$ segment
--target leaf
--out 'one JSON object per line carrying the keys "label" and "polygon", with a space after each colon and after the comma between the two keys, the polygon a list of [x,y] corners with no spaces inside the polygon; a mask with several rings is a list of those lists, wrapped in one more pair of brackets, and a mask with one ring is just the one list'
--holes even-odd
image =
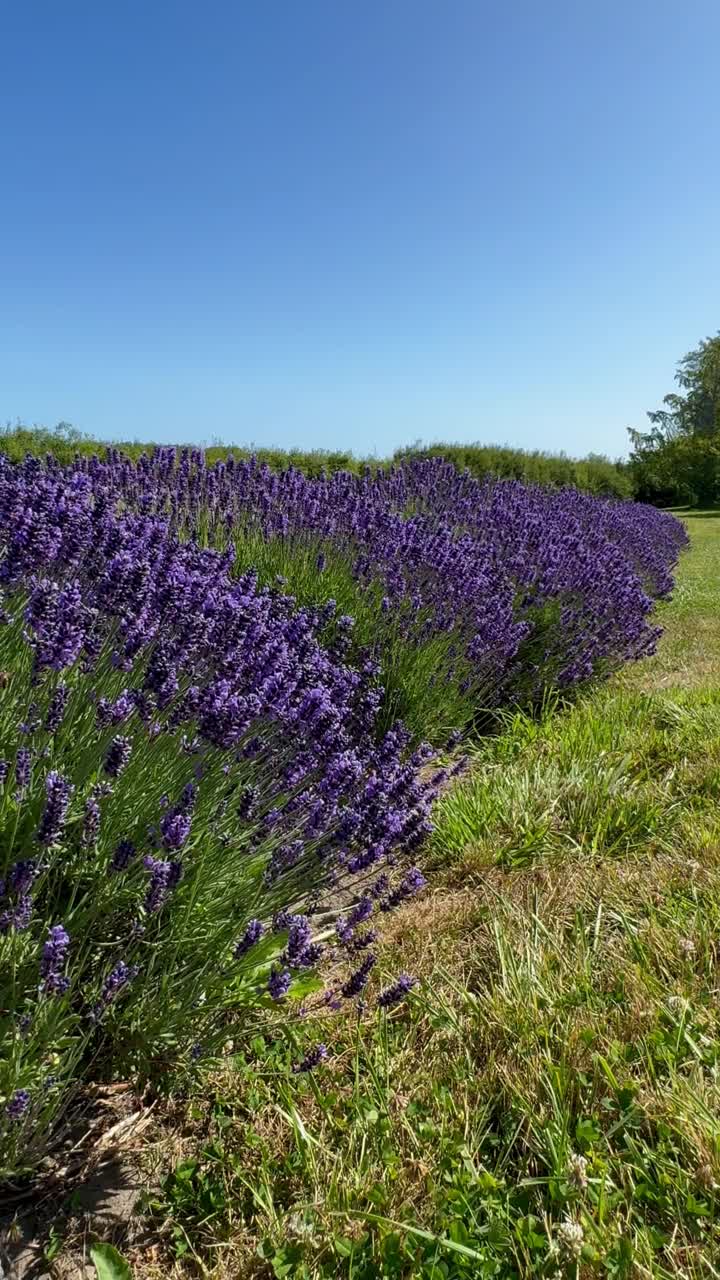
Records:
{"label": "leaf", "polygon": [[133,1280],[132,1271],[128,1262],[113,1245],[105,1242],[97,1242],[90,1246],[90,1256],[95,1267],[98,1280]]}

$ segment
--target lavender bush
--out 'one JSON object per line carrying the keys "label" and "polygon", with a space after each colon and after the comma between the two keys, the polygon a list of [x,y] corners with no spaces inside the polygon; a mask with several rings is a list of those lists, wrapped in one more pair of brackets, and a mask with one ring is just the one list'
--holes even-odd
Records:
{"label": "lavender bush", "polygon": [[201,452],[159,449],[133,463],[111,450],[106,462],[78,457],[75,468],[109,504],[120,503],[131,511],[167,517],[178,534],[232,553],[237,571],[253,567],[268,584],[279,576],[303,606],[335,603],[329,630],[337,643],[379,674],[383,689],[382,718],[388,727],[399,715],[415,734],[441,744],[454,727],[470,724],[479,712],[511,703],[533,704],[551,687],[567,691],[653,650],[658,633],[650,618],[654,600],[672,589],[671,571],[687,535],[676,518],[649,506],[592,497],[572,489],[551,491],[510,481],[479,480],[436,458],[357,475],[340,472],[314,479],[292,469],[278,473],[251,460],[237,463],[231,458],[207,468]]}
{"label": "lavender bush", "polygon": [[[539,698],[549,686],[568,690],[652,649],[657,633],[650,619],[653,600],[671,590],[670,570],[685,537],[679,521],[648,508],[502,482],[479,482],[436,460],[358,476],[307,477],[231,460],[208,469],[201,454],[160,450],[133,463],[114,453],[61,468],[53,459],[0,465],[0,1172],[13,1174],[38,1160],[76,1088],[105,1074],[171,1078],[227,1041],[247,1035],[264,1007],[288,1007],[322,985],[325,960],[343,954],[350,964],[323,996],[331,1007],[366,995],[375,962],[376,922],[425,886],[414,856],[428,831],[432,800],[449,774],[431,769],[425,734],[439,743],[487,709]],[[380,994],[381,1007],[391,1008],[414,981],[404,973]]]}
{"label": "lavender bush", "polygon": [[0,466],[0,583],[2,590],[0,657],[0,1169],[5,1176],[34,1165],[76,1088],[102,1075],[164,1076],[247,1031],[260,1008],[299,999],[318,986],[324,956],[341,948],[354,965],[343,1000],[363,989],[372,960],[373,929],[360,927],[422,886],[422,877],[407,868],[429,827],[428,812],[439,781],[427,777],[430,748],[411,747],[407,730],[378,728],[379,691],[373,672],[360,672],[344,660],[340,641],[330,651],[318,641],[330,613],[301,607],[280,590],[260,586],[254,573],[230,576],[234,556],[177,541],[162,518],[120,510],[109,486],[86,474],[30,463]]}

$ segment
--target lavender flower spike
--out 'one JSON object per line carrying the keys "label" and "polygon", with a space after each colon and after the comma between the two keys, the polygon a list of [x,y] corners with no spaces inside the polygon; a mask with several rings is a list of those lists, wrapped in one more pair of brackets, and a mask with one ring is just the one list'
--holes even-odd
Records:
{"label": "lavender flower spike", "polygon": [[350,999],[362,992],[367,983],[370,972],[376,962],[376,957],[373,955],[368,955],[359,968],[353,972],[348,980],[341,989],[343,995],[346,999]]}
{"label": "lavender flower spike", "polygon": [[65,823],[73,789],[72,785],[57,772],[51,770],[46,779],[46,790],[47,798],[46,805],[37,834],[38,841],[45,846],[50,846],[59,839]]}
{"label": "lavender flower spike", "polygon": [[254,919],[249,922],[243,935],[236,945],[234,951],[234,955],[237,960],[244,955],[261,939],[265,931],[263,924],[258,919]]}
{"label": "lavender flower spike", "polygon": [[24,791],[29,785],[31,776],[32,764],[32,752],[27,748],[20,748],[17,752],[16,758],[15,771],[16,782],[19,790]]}
{"label": "lavender flower spike", "polygon": [[169,851],[179,849],[184,845],[189,835],[191,826],[191,819],[189,813],[182,811],[171,811],[162,818],[160,825],[162,844]]}
{"label": "lavender flower spike", "polygon": [[69,986],[69,979],[62,974],[70,941],[69,935],[61,925],[57,925],[50,928],[47,939],[44,945],[40,962],[41,989],[44,993],[61,995],[66,992]]}
{"label": "lavender flower spike", "polygon": [[117,996],[120,991],[137,976],[139,970],[137,966],[130,966],[124,961],[120,961],[113,969],[103,983],[100,1000],[104,1006],[109,1005]]}
{"label": "lavender flower spike", "polygon": [[405,973],[401,973],[393,984],[383,990],[378,997],[378,1006],[382,1008],[389,1008],[401,1002],[417,983],[417,979]]}
{"label": "lavender flower spike", "polygon": [[17,1089],[14,1094],[6,1106],[6,1114],[11,1120],[16,1121],[20,1119],[28,1110],[30,1103],[30,1095],[28,1091],[24,1089]]}
{"label": "lavender flower spike", "polygon": [[110,777],[117,778],[127,765],[132,751],[132,744],[130,739],[122,735],[117,735],[113,740],[107,753],[104,765],[104,770]]}
{"label": "lavender flower spike", "polygon": [[179,882],[182,877],[182,863],[168,860],[157,860],[149,855],[143,860],[143,864],[150,874],[150,884],[147,891],[144,903],[145,911],[149,914],[155,914],[161,909],[169,895]]}
{"label": "lavender flower spike", "polygon": [[274,968],[271,973],[267,986],[268,993],[275,1000],[279,1000],[284,998],[290,988],[292,979],[290,972],[287,968],[281,969]]}
{"label": "lavender flower spike", "polygon": [[307,1053],[299,1063],[293,1065],[293,1072],[297,1074],[311,1071],[321,1063],[328,1055],[328,1050],[325,1044],[320,1043]]}

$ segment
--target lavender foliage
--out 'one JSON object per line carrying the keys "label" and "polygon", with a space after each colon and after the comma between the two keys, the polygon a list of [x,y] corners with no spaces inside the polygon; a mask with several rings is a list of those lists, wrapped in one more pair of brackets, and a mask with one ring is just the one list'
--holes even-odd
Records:
{"label": "lavender foliage", "polygon": [[[346,1000],[367,994],[379,913],[400,905],[425,885],[413,863],[429,829],[433,799],[457,766],[434,772],[413,698],[450,706],[460,719],[436,728],[440,744],[483,707],[539,696],[549,685],[567,690],[653,648],[652,604],[671,588],[671,569],[685,538],[679,521],[649,508],[499,482],[478,482],[435,459],[362,476],[307,477],[232,460],[207,468],[201,453],[161,450],[132,463],[114,451],[70,465],[0,459],[0,586],[8,613],[0,633],[0,670],[13,672],[0,708],[0,782],[5,782],[0,830],[0,1005],[12,1022],[28,1019],[19,1047],[11,1034],[0,1045],[0,1096],[9,1099],[0,1127],[22,1117],[51,1050],[58,1108],[73,1073],[97,1062],[145,1075],[168,1070],[189,1044],[245,1033],[271,996],[286,1017],[294,995],[312,989],[313,970],[340,945],[352,969],[341,990]],[[379,996],[382,1008],[399,1001],[413,981],[403,974]],[[315,928],[316,914],[340,900],[327,931]],[[408,671],[423,674],[410,698]],[[407,728],[396,717],[405,706],[412,712]],[[297,565],[310,566],[304,586]]]}

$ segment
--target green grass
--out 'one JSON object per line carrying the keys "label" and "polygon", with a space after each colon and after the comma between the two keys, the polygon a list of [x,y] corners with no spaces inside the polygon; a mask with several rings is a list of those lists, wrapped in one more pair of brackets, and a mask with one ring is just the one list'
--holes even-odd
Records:
{"label": "green grass", "polygon": [[660,690],[718,688],[720,680],[720,512],[716,511],[676,512],[685,521],[692,540],[691,551],[683,557],[676,590],[671,601],[659,605],[657,616],[665,631],[658,654],[625,671],[623,682],[627,687]]}

